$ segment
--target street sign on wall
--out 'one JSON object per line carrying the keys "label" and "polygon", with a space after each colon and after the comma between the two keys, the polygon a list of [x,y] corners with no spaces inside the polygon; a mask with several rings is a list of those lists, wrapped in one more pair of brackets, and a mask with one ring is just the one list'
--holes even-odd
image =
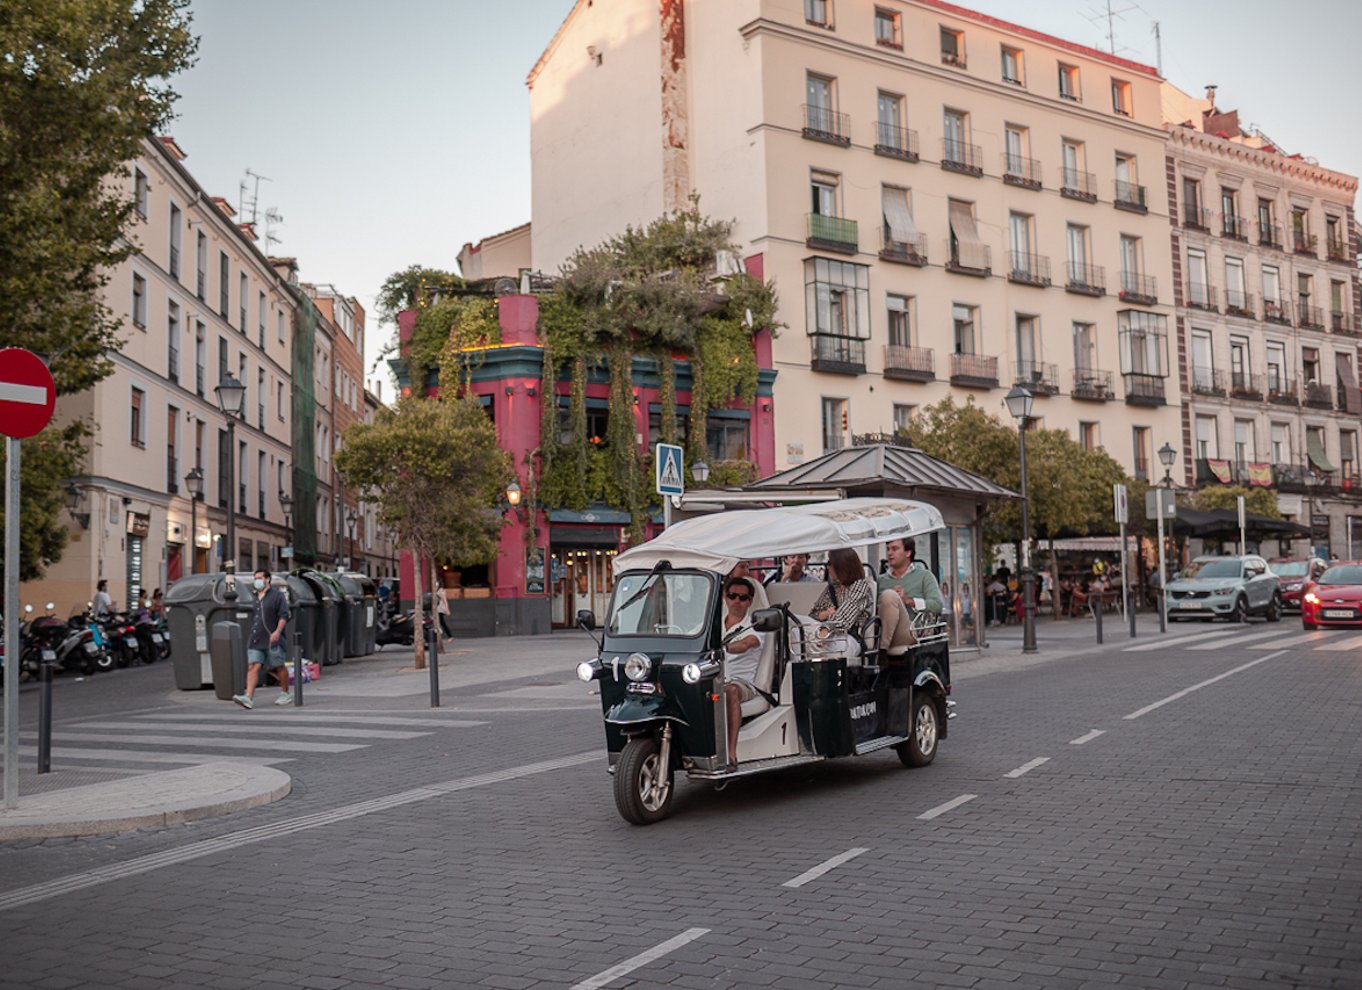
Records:
{"label": "street sign on wall", "polygon": [[22,439],[38,434],[51,420],[55,403],[55,386],[50,372],[41,359],[33,352],[20,348],[0,348],[0,434],[16,439]]}

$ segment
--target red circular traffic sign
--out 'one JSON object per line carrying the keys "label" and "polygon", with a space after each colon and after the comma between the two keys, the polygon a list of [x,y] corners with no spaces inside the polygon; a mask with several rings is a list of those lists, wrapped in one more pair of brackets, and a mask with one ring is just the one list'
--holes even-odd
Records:
{"label": "red circular traffic sign", "polygon": [[40,432],[51,421],[55,403],[55,386],[51,373],[39,357],[32,352],[21,348],[0,348],[0,434],[17,439],[30,437]]}

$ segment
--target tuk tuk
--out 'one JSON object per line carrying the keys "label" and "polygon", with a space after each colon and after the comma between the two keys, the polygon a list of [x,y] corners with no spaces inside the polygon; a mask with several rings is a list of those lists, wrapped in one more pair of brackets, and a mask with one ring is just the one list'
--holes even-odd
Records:
{"label": "tuk tuk", "polygon": [[[676,771],[721,787],[736,778],[837,757],[861,756],[892,747],[906,767],[931,764],[953,712],[946,627],[937,615],[910,611],[913,643],[882,648],[879,616],[873,614],[856,629],[841,629],[807,615],[824,583],[754,584],[757,592],[743,630],[763,633],[754,682],[758,695],[743,702],[735,752],[729,752],[725,668],[724,581],[737,562],[848,548],[858,551],[894,539],[908,539],[944,528],[940,511],[925,503],[899,499],[857,498],[814,504],[728,511],[686,520],[614,559],[615,585],[595,657],[577,666],[580,680],[599,682],[614,799],[621,817],[636,825],[655,823],[670,814]],[[585,609],[577,614],[579,625],[595,634],[597,618]]]}

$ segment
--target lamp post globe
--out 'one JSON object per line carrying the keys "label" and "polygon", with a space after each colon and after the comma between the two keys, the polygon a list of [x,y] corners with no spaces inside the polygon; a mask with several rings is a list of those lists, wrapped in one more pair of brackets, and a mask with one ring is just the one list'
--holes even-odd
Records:
{"label": "lamp post globe", "polygon": [[1029,499],[1026,459],[1026,433],[1034,402],[1033,394],[1020,385],[1015,385],[1005,398],[1008,410],[1018,422],[1022,511],[1021,572],[1020,576],[1023,610],[1023,653],[1037,653],[1035,631],[1035,575],[1031,565],[1029,542],[1030,538]]}
{"label": "lamp post globe", "polygon": [[506,499],[509,505],[513,508],[520,506],[522,498],[522,490],[517,481],[512,480],[505,490]]}
{"label": "lamp post globe", "polygon": [[709,478],[710,470],[709,466],[705,461],[701,460],[692,465],[692,474],[698,484],[705,484]]}

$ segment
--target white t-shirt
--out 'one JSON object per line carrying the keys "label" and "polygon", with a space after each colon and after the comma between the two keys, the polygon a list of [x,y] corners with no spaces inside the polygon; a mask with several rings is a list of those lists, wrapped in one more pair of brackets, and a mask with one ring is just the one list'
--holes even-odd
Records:
{"label": "white t-shirt", "polygon": [[[756,674],[764,641],[766,634],[752,630],[745,622],[732,628],[743,630],[735,639],[742,639],[748,636],[756,636],[757,644],[742,653],[729,653],[726,648],[725,674],[726,680],[740,679],[756,686]],[[725,634],[732,633],[729,629]]]}

